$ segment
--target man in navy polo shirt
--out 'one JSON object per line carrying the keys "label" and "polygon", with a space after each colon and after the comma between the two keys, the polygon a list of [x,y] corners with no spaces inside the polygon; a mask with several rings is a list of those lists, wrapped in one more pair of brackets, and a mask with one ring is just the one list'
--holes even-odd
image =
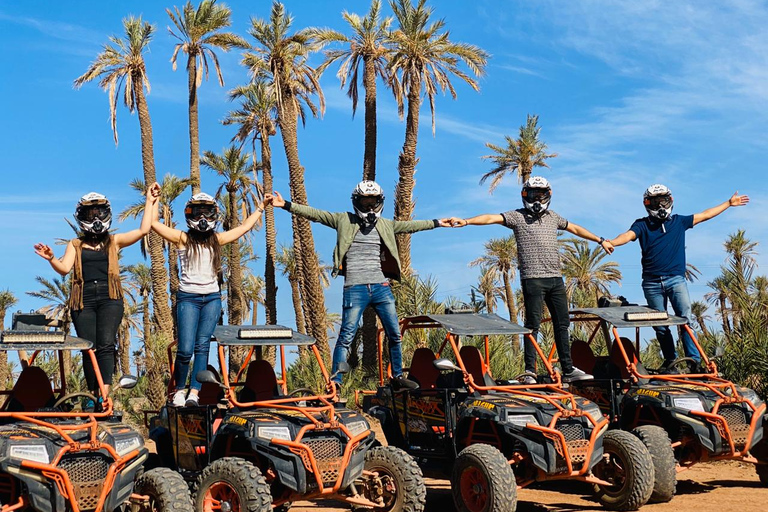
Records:
{"label": "man in navy polo shirt", "polygon": [[[671,192],[665,185],[655,184],[645,190],[643,203],[649,215],[635,221],[629,230],[613,239],[611,243],[616,247],[639,239],[642,253],[642,288],[649,307],[661,311],[665,311],[669,302],[676,315],[691,320],[691,303],[685,277],[686,267],[685,244],[685,231],[702,222],[717,216],[731,206],[743,206],[749,202],[748,196],[735,193],[729,200],[695,215],[672,215],[673,199]],[[665,360],[662,369],[672,373],[671,363],[677,358],[673,336],[668,326],[654,327]],[[682,341],[686,356],[700,362],[700,355],[687,330],[682,329]]]}

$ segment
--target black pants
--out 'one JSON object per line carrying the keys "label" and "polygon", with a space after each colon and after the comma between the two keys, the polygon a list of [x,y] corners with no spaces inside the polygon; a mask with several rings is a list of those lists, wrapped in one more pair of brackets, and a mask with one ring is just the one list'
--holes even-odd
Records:
{"label": "black pants", "polygon": [[[563,279],[559,277],[552,278],[535,278],[525,279],[521,281],[525,307],[525,327],[533,331],[534,338],[536,338],[540,326],[543,308],[542,304],[546,303],[551,316],[554,332],[554,337],[560,363],[564,374],[571,373],[573,366],[570,351],[568,301]],[[533,344],[525,337],[524,350],[525,371],[534,371],[537,355]]]}
{"label": "black pants", "polygon": [[[94,281],[84,283],[83,298],[83,310],[72,311],[72,317],[77,336],[92,342],[99,368],[104,384],[112,384],[115,363],[117,331],[122,320],[124,307],[122,299],[109,299],[108,281]],[[83,355],[83,368],[88,389],[92,392],[98,391],[98,385],[90,356],[84,350]]]}

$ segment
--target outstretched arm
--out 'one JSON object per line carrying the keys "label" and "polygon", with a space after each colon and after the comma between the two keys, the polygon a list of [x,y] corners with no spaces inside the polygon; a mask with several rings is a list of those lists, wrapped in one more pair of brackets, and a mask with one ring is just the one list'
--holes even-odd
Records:
{"label": "outstretched arm", "polygon": [[615,247],[621,246],[633,241],[637,239],[637,236],[635,232],[630,230],[619,235],[609,242]]}
{"label": "outstretched arm", "polygon": [[320,223],[335,229],[338,225],[338,214],[287,201],[286,202],[279,192],[274,191],[274,194],[266,194],[264,200],[265,205],[271,203],[274,207],[284,209],[292,213],[306,218],[311,221]]}
{"label": "outstretched arm", "polygon": [[597,236],[588,230],[572,222],[569,222],[565,229],[567,231],[581,238],[591,241],[597,242],[604,249],[606,253],[610,254],[613,252],[614,248],[613,244],[608,240]]}
{"label": "outstretched arm", "polygon": [[176,244],[178,246],[183,246],[186,242],[186,235],[183,231],[167,226],[159,221],[159,206],[153,210],[153,218],[151,228],[168,242]]}
{"label": "outstretched arm", "polygon": [[218,239],[220,245],[225,245],[238,239],[252,229],[264,211],[263,204],[259,204],[255,210],[250,216],[246,218],[242,224],[232,229],[217,235]]}
{"label": "outstretched arm", "polygon": [[53,269],[62,276],[67,275],[71,270],[74,264],[75,256],[75,251],[72,243],[70,240],[66,248],[64,256],[60,259],[56,258],[51,247],[45,244],[39,243],[34,245],[35,253],[48,261]]}
{"label": "outstretched arm", "polygon": [[159,206],[160,186],[156,181],[147,189],[145,206],[141,224],[139,229],[135,229],[124,233],[119,233],[114,236],[114,240],[118,247],[121,248],[132,245],[150,232],[155,212]]}
{"label": "outstretched arm", "polygon": [[749,201],[748,195],[738,195],[738,191],[736,191],[729,200],[722,203],[714,207],[708,209],[700,213],[695,214],[693,218],[693,224],[694,226],[701,222],[708,220],[718,215],[731,206],[741,206],[746,205]]}
{"label": "outstretched arm", "polygon": [[468,225],[480,225],[503,224],[505,220],[501,214],[482,214],[471,218],[465,219],[454,217],[450,218],[449,221],[453,227],[462,227]]}

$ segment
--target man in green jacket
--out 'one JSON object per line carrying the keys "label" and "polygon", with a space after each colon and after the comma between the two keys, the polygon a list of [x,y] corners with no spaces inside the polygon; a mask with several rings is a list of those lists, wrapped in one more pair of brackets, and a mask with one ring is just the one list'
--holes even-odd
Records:
{"label": "man in green jacket", "polygon": [[[337,241],[333,256],[333,276],[341,275],[345,277],[341,326],[333,354],[332,373],[336,373],[339,363],[347,360],[349,349],[357,330],[364,310],[370,305],[375,309],[389,340],[389,352],[394,387],[415,389],[418,384],[403,377],[402,366],[401,339],[394,298],[388,279],[400,280],[401,271],[395,236],[399,233],[413,233],[438,227],[452,227],[447,219],[399,221],[381,218],[384,201],[383,191],[379,185],[372,181],[364,181],[359,183],[352,193],[353,212],[329,212],[286,201],[277,191],[265,196],[265,201],[295,214],[337,230]],[[342,376],[338,373],[333,379],[341,385]]]}

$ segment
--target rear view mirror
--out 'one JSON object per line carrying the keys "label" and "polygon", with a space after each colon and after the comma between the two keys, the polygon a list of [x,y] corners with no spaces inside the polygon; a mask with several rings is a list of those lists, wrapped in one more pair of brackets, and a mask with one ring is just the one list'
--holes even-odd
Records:
{"label": "rear view mirror", "polygon": [[123,375],[119,380],[117,384],[116,388],[127,389],[131,389],[137,385],[138,381],[137,377],[130,375]]}
{"label": "rear view mirror", "polygon": [[339,374],[345,374],[350,372],[351,368],[347,362],[341,361],[337,364],[337,369],[336,373]]}
{"label": "rear view mirror", "polygon": [[219,382],[214,373],[209,370],[202,370],[197,373],[195,377],[198,382],[202,383],[206,383],[215,384],[220,386],[223,385]]}
{"label": "rear view mirror", "polygon": [[433,366],[437,369],[441,371],[463,371],[459,367],[454,364],[449,360],[444,358],[440,358],[433,361]]}

